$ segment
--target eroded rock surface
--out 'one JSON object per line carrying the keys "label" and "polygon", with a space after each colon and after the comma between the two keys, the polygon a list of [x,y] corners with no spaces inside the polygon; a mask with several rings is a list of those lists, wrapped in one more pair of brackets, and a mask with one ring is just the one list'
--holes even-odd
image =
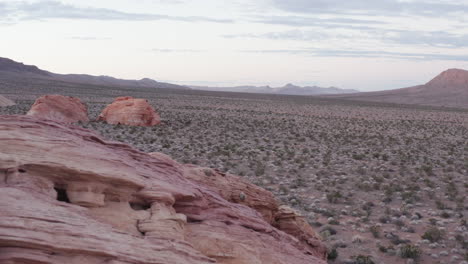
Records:
{"label": "eroded rock surface", "polygon": [[322,243],[317,239],[312,239],[308,224],[302,233],[300,229],[305,222],[297,221],[301,217],[279,207],[269,192],[229,175],[223,175],[215,171],[208,173],[209,169],[179,164],[168,157],[160,154],[150,155],[136,150],[124,144],[105,141],[92,132],[72,126],[26,116],[0,116],[0,263],[82,263],[96,264],[165,263],[169,264],[202,263],[248,264],[325,263],[326,254]]}
{"label": "eroded rock surface", "polygon": [[144,99],[138,99],[131,97],[117,97],[114,102],[106,107],[99,116],[97,120],[103,120],[110,124],[118,124],[136,126],[152,126],[156,125],[160,123],[160,118],[152,106]]}
{"label": "eroded rock surface", "polygon": [[88,117],[87,108],[78,98],[74,97],[65,96],[59,95],[46,95],[38,98],[28,111],[27,115],[33,116],[39,118],[53,120],[57,122],[66,123],[74,123],[80,121],[86,122],[89,120]]}

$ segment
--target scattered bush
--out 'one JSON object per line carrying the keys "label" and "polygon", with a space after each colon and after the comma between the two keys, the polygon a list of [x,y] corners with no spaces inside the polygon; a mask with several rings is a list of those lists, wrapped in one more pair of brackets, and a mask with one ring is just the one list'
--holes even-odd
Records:
{"label": "scattered bush", "polygon": [[354,259],[354,264],[375,264],[371,256],[365,255],[357,255],[359,256],[355,256],[351,257]]}
{"label": "scattered bush", "polygon": [[373,226],[372,226],[368,229],[370,229],[370,231],[374,237],[375,238],[379,238],[380,236],[380,227],[375,225]]}
{"label": "scattered bush", "polygon": [[333,248],[328,250],[328,254],[327,259],[330,260],[335,260],[338,256],[338,252],[336,248]]}
{"label": "scattered bush", "polygon": [[443,237],[444,236],[444,232],[441,230],[435,227],[430,227],[422,236],[423,239],[426,239],[433,243],[436,242],[440,241]]}
{"label": "scattered bush", "polygon": [[409,244],[405,244],[407,245],[404,245],[400,248],[399,253],[400,257],[405,258],[415,259],[419,257],[421,254],[421,250],[419,247]]}

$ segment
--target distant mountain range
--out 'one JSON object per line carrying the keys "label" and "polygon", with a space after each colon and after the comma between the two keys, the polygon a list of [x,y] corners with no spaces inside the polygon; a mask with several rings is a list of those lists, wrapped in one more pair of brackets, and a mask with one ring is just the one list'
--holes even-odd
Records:
{"label": "distant mountain range", "polygon": [[300,87],[292,84],[288,84],[282,87],[273,88],[268,86],[248,86],[224,87],[185,86],[162,82],[160,82],[147,78],[139,80],[130,80],[120,79],[108,76],[97,76],[82,74],[59,74],[40,69],[36,66],[23,64],[7,58],[0,58],[0,73],[12,73],[26,75],[29,77],[74,83],[95,85],[102,86],[140,87],[151,88],[192,89],[211,91],[226,91],[248,93],[282,94],[287,95],[318,95],[355,93],[360,91],[348,89],[342,89],[334,87],[325,88],[314,86]]}
{"label": "distant mountain range", "polygon": [[426,84],[405,88],[390,90],[375,92],[364,92],[356,94],[339,95],[329,96],[331,97],[344,99],[366,101],[383,102],[403,104],[411,104],[428,105],[454,107],[468,108],[468,71],[460,69],[450,69],[441,73]]}
{"label": "distant mountain range", "polygon": [[349,89],[342,89],[334,87],[325,88],[316,86],[307,86],[303,87],[290,84],[288,84],[282,87],[258,86],[246,86],[224,87],[193,86],[189,86],[190,88],[198,90],[213,91],[227,91],[232,92],[255,93],[273,94],[294,95],[317,95],[336,94],[340,94],[357,93],[360,91]]}
{"label": "distant mountain range", "polygon": [[[7,94],[20,94],[28,91],[40,94],[47,92],[58,92],[66,90],[72,92],[78,84],[83,93],[92,93],[97,96],[110,93],[115,94],[128,94],[128,88],[142,88],[134,92],[154,93],[152,88],[168,88],[180,91],[187,90],[224,91],[247,93],[256,93],[290,95],[307,95],[350,100],[406,104],[430,105],[439,106],[468,108],[468,71],[460,69],[450,69],[443,72],[425,84],[406,88],[374,92],[360,92],[356,90],[344,89],[333,87],[325,88],[314,86],[299,87],[290,83],[282,87],[256,86],[218,87],[194,86],[185,86],[162,82],[146,78],[139,80],[127,80],[106,76],[95,76],[83,74],[58,74],[43,70],[33,65],[27,65],[5,58],[0,58],[0,93]],[[113,91],[117,89],[119,92]]]}
{"label": "distant mountain range", "polygon": [[190,89],[189,87],[157,81],[147,78],[139,80],[130,80],[120,79],[108,76],[97,76],[82,74],[58,74],[39,69],[37,66],[23,64],[7,58],[0,58],[0,73],[21,74],[36,78],[75,83],[96,85],[105,86],[116,86],[135,87],[158,88],[186,89]]}

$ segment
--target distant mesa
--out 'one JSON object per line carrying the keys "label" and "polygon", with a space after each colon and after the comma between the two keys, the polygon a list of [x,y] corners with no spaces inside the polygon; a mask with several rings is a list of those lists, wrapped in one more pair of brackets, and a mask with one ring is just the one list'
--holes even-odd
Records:
{"label": "distant mesa", "polygon": [[37,99],[30,109],[27,113],[27,115],[32,116],[39,118],[51,120],[58,122],[65,123],[74,123],[80,121],[85,122],[89,121],[88,117],[87,108],[78,98],[59,95],[46,95]]}
{"label": "distant mesa", "polygon": [[114,102],[107,106],[98,117],[98,120],[102,120],[110,124],[118,124],[134,126],[152,126],[160,124],[160,116],[148,102],[146,99],[137,99],[132,97],[126,96],[128,97],[120,97],[116,98]]}
{"label": "distant mesa", "polygon": [[11,106],[16,104],[11,100],[1,95],[0,96],[0,107]]}

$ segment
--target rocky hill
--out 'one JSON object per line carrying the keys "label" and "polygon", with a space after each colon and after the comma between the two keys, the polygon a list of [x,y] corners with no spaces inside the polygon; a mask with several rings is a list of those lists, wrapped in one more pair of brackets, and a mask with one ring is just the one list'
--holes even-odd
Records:
{"label": "rocky hill", "polygon": [[[188,87],[179,85],[156,81],[148,78],[144,78],[140,80],[130,80],[120,79],[108,76],[96,76],[84,74],[58,74],[39,69],[37,66],[23,64],[7,58],[0,58],[0,74],[4,75],[13,74],[20,74],[25,77],[32,77],[54,81],[60,81],[74,83],[93,85],[106,86],[131,87],[160,88],[183,89],[191,89]],[[12,76],[16,78],[16,75]]]}
{"label": "rocky hill", "polygon": [[468,71],[460,69],[450,69],[443,72],[424,85],[420,85],[412,87],[378,92],[368,92],[356,94],[342,95],[334,96],[332,97],[338,98],[356,100],[382,102],[404,104],[432,105],[437,106],[457,107],[468,108]]}
{"label": "rocky hill", "polygon": [[17,62],[7,58],[1,58],[0,56],[0,71],[6,72],[25,73],[47,76],[51,75],[51,73],[40,69],[36,66],[30,65],[26,65],[22,63]]}
{"label": "rocky hill", "polygon": [[326,248],[304,218],[288,207],[279,206],[271,193],[240,178],[229,174],[224,174],[212,169],[180,164],[160,153],[144,153],[122,143],[105,141],[95,133],[85,129],[27,116],[0,116],[0,221],[0,263],[30,263],[139,264],[143,263],[188,264],[204,263],[247,264],[253,263],[286,264],[324,264],[327,254]]}

